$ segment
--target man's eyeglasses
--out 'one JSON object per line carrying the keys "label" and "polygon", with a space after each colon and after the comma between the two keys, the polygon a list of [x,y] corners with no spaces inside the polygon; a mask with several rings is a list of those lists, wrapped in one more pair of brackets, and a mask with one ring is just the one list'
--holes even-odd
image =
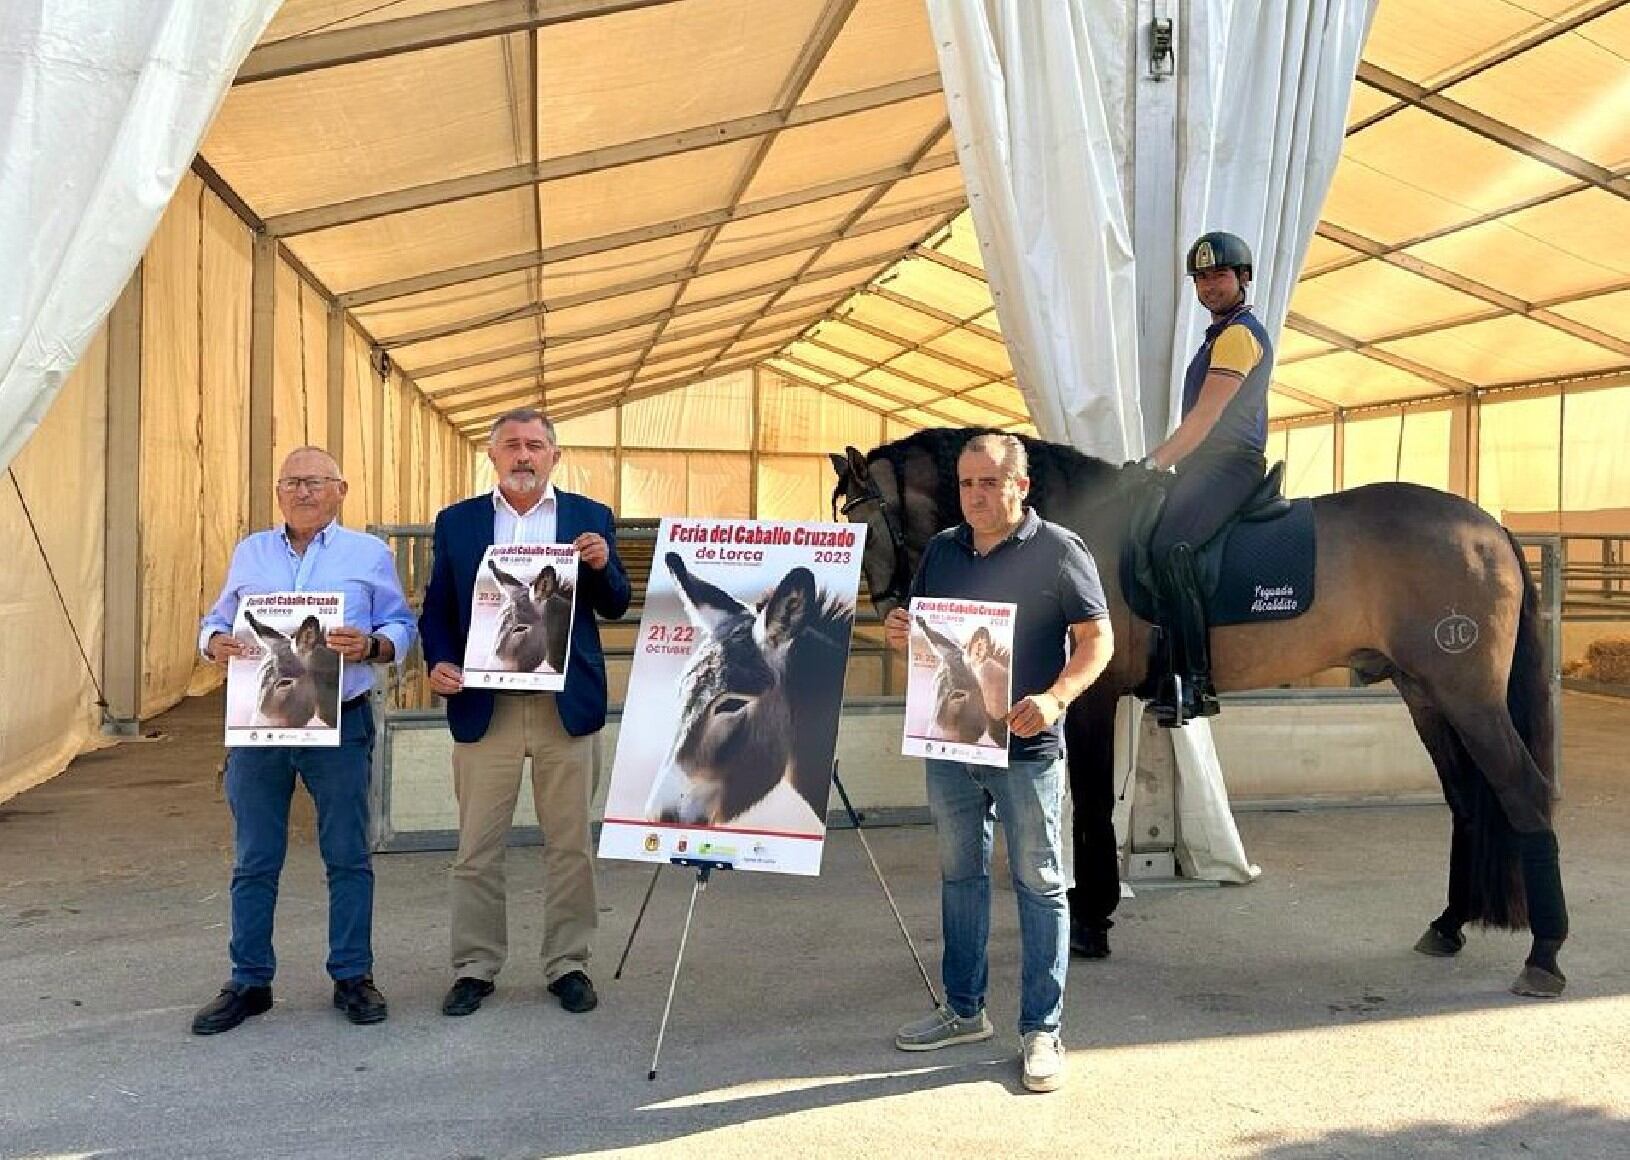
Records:
{"label": "man's eyeglasses", "polygon": [[276,486],[279,491],[287,493],[296,493],[302,490],[314,492],[320,490],[330,483],[342,482],[338,477],[316,476],[280,478],[276,482]]}

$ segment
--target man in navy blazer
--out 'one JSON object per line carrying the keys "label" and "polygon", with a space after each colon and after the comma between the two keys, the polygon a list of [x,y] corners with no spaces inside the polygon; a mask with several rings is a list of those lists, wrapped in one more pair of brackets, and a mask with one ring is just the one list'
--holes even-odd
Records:
{"label": "man in navy blazer", "polygon": [[[441,1007],[446,1015],[469,1015],[491,994],[508,952],[504,853],[525,759],[531,758],[534,804],[544,840],[545,921],[542,951],[545,982],[567,1011],[591,1011],[598,1000],[586,970],[597,920],[589,805],[594,783],[593,735],[605,725],[608,686],[595,614],[617,620],[630,606],[630,582],[616,551],[613,512],[593,499],[555,489],[549,478],[561,455],[552,423],[539,411],[520,408],[496,419],[487,448],[499,481],[492,493],[459,502],[439,512],[435,525],[433,566],[419,625],[431,688],[444,698],[454,745],[454,781],[459,810],[459,848],[451,869],[451,961],[455,979]],[[564,686],[562,692],[500,692],[464,687],[462,669],[478,570],[488,546],[511,543],[572,543],[581,559]]]}

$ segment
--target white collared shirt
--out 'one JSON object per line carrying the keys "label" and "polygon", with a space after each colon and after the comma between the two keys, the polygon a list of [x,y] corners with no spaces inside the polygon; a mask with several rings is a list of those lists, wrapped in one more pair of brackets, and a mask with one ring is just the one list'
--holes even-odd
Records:
{"label": "white collared shirt", "polygon": [[529,543],[556,543],[557,519],[557,498],[552,482],[547,484],[540,499],[525,513],[517,512],[496,486],[492,493],[495,511],[494,528],[494,544]]}

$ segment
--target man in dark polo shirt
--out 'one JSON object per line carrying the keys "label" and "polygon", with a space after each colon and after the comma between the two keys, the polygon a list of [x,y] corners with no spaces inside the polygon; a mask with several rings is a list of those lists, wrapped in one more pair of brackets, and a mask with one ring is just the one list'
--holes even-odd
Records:
{"label": "man in dark polo shirt", "polygon": [[[993,814],[1003,823],[1020,918],[1022,971],[1019,1024],[1024,1084],[1030,1091],[1055,1091],[1063,1082],[1064,1051],[1059,1035],[1068,955],[1068,915],[1060,823],[1065,785],[1060,736],[1064,708],[1101,674],[1113,654],[1112,632],[1095,563],[1076,534],[1040,518],[1024,504],[1030,485],[1025,447],[1011,434],[981,434],[967,442],[958,460],[959,495],[965,522],[936,535],[926,547],[910,595],[1014,603],[1017,607],[1011,674],[1014,703],[1009,713],[1009,764],[1006,769],[933,759],[927,761],[928,800],[938,833],[942,877],[943,977],[947,1003],[932,1015],[899,1028],[895,1046],[913,1052],[987,1039],[994,1031],[985,1011]],[[897,607],[884,622],[889,644],[902,651],[908,646],[909,611]]]}

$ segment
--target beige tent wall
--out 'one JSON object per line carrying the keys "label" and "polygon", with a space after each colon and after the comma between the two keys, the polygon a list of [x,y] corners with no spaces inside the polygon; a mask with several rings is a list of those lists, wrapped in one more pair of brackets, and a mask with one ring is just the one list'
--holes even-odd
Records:
{"label": "beige tent wall", "polygon": [[[1570,391],[1566,396],[1563,443],[1563,508],[1568,511],[1591,511],[1630,506],[1630,391],[1630,385],[1591,391]],[[1620,529],[1630,533],[1630,524]]]}
{"label": "beige tent wall", "polygon": [[[0,701],[0,802],[52,776],[79,753],[100,744],[96,687],[75,642],[75,629],[93,668],[100,673],[103,620],[103,522],[105,489],[107,346],[105,330],[99,331],[42,422],[0,484],[0,535],[10,547],[4,585],[0,587],[0,636],[8,645],[0,654],[0,686],[8,691]],[[43,544],[44,559],[35,543],[24,503]],[[51,571],[62,590],[67,614],[51,585]]]}
{"label": "beige tent wall", "polygon": [[[440,508],[470,494],[472,463],[470,444],[432,407],[401,371],[393,369],[383,388],[382,475],[378,511],[367,508],[369,524],[424,524],[430,522]],[[374,384],[365,351],[359,352],[361,364],[354,373],[364,377],[370,395]],[[346,523],[360,527],[366,525],[350,514]],[[347,445],[353,445],[347,421]],[[371,417],[372,402],[365,413]]]}
{"label": "beige tent wall", "polygon": [[250,309],[250,237],[229,210],[189,173],[150,242],[142,264],[141,550],[143,563],[141,716],[156,715],[190,693],[214,687],[220,676],[196,654],[197,620],[218,595],[233,544],[243,535],[245,519],[247,353]]}
{"label": "beige tent wall", "polygon": [[[1622,509],[1630,505],[1630,412],[1630,384],[1601,385],[1587,382],[1565,386],[1483,394],[1477,401],[1476,501],[1499,519],[1521,512],[1524,531],[1539,531],[1548,514],[1550,530],[1568,531],[1568,514]],[[1397,479],[1455,492],[1453,464],[1454,428],[1464,410],[1444,401],[1343,414],[1330,420],[1300,419],[1277,424],[1269,436],[1268,459],[1287,461],[1287,492],[1302,496]],[[1341,445],[1339,464],[1335,452],[1338,429]]]}
{"label": "beige tent wall", "polygon": [[[201,196],[200,313],[200,436],[203,449],[200,518],[202,537],[197,608],[199,617],[212,605],[224,583],[233,548],[248,529],[248,351],[250,338],[252,237],[230,208],[206,190]],[[188,692],[197,694],[218,684],[223,676],[214,666],[198,665]]]}
{"label": "beige tent wall", "polygon": [[342,356],[344,414],[344,447],[340,462],[349,487],[341,518],[350,527],[363,528],[380,523],[377,491],[382,481],[377,458],[380,448],[376,437],[376,388],[379,382],[372,368],[366,339],[352,327],[346,327]]}
{"label": "beige tent wall", "polygon": [[[919,428],[762,369],[730,373],[679,391],[635,401],[556,424],[563,455],[555,477],[559,486],[606,502],[623,518],[658,518],[663,516],[750,517],[772,520],[829,520],[833,474],[827,455],[851,444],[868,450],[888,438],[900,438]],[[473,488],[482,491],[493,486],[490,468],[479,444],[469,445],[476,462]]]}

